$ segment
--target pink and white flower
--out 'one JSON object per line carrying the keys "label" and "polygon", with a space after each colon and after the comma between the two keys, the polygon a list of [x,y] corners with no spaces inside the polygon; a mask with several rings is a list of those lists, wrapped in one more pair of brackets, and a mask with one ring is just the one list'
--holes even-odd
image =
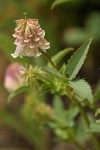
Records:
{"label": "pink and white flower", "polygon": [[7,67],[5,75],[4,83],[4,87],[10,92],[15,90],[21,86],[23,85],[22,73],[21,68],[24,68],[18,63],[15,63],[11,64]]}
{"label": "pink and white flower", "polygon": [[44,29],[43,31],[39,24],[37,19],[19,19],[21,20],[16,20],[16,23],[17,25],[15,29],[15,33],[13,35],[14,38],[16,38],[14,44],[17,46],[15,52],[12,54],[11,55],[15,58],[19,56],[27,56],[31,57],[32,56],[36,57],[41,55],[41,53],[39,49],[40,49],[44,51],[45,51],[45,50],[50,48],[50,43],[44,38],[45,34],[45,33]]}

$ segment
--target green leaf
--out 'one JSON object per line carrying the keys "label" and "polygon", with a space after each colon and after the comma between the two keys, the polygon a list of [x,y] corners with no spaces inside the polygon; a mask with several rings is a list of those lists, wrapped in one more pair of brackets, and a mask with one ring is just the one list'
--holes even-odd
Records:
{"label": "green leaf", "polygon": [[65,143],[67,139],[68,141],[69,136],[66,130],[60,129],[61,128],[56,128],[55,131],[56,137],[57,135],[57,140],[60,141],[65,141]]}
{"label": "green leaf", "polygon": [[60,69],[60,71],[65,77],[66,75],[66,64],[64,63]]}
{"label": "green leaf", "polygon": [[84,143],[90,139],[91,135],[89,134],[87,134],[86,129],[86,125],[83,119],[84,118],[80,118],[77,123],[76,121],[75,123],[74,130],[74,134],[76,138],[77,141],[81,143],[81,142],[85,142]]}
{"label": "green leaf", "polygon": [[50,74],[52,75],[52,76],[64,81],[69,82],[69,80],[63,75],[58,71],[57,70],[46,66],[45,68],[44,66],[44,70]]}
{"label": "green leaf", "polygon": [[100,124],[100,119],[96,120],[96,123],[99,124]]}
{"label": "green leaf", "polygon": [[83,44],[72,56],[69,60],[67,65],[66,68],[66,74],[68,74],[70,79],[72,80],[74,77],[75,79],[75,77],[79,71],[83,64],[89,49],[91,41],[92,41],[92,38],[90,39]]}
{"label": "green leaf", "polygon": [[100,108],[96,110],[95,116],[98,116],[96,115],[100,114]]}
{"label": "green leaf", "polygon": [[84,99],[89,100],[87,101],[91,104],[93,104],[93,98],[92,91],[89,85],[85,80],[81,79],[80,80],[72,81],[71,81],[70,85],[73,89],[78,99],[79,96],[79,101],[81,99],[82,100],[86,100]]}
{"label": "green leaf", "polygon": [[74,118],[78,115],[79,111],[79,109],[77,107],[73,106],[66,110],[64,109],[64,105],[62,100],[59,96],[55,96],[54,99],[53,103],[54,109],[56,113],[55,119],[61,128],[62,127],[72,127],[74,123]]}
{"label": "green leaf", "polygon": [[11,93],[8,98],[8,103],[11,102],[12,99],[19,94],[24,92],[28,90],[30,88],[27,86],[22,86],[20,87]]}
{"label": "green leaf", "polygon": [[100,124],[94,123],[93,122],[90,126],[89,132],[96,132],[96,133],[100,132]]}
{"label": "green leaf", "polygon": [[[75,50],[72,48],[67,48],[63,50],[57,53],[57,54],[52,57],[51,58],[52,61],[56,64],[58,64],[64,56],[68,54],[69,52]],[[49,63],[48,62],[48,66],[52,67],[53,66]]]}
{"label": "green leaf", "polygon": [[65,114],[66,126],[71,127],[73,127],[74,124],[74,120],[77,115],[78,115],[79,111],[78,107],[73,106],[71,107],[67,110],[66,110]]}
{"label": "green leaf", "polygon": [[78,0],[55,0],[52,5],[51,8],[52,9],[56,6],[60,4],[62,4],[68,2],[74,2]]}
{"label": "green leaf", "polygon": [[61,98],[60,97],[56,95],[57,96],[54,96],[53,102],[53,106],[55,111],[57,115],[61,116],[64,112],[64,105]]}
{"label": "green leaf", "polygon": [[73,120],[78,114],[79,112],[79,108],[74,106],[70,107],[66,112],[66,120],[69,122]]}

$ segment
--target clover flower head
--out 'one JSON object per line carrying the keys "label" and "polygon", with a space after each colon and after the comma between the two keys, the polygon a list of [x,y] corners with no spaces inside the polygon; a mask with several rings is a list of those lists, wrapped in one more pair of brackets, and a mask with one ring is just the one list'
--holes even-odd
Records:
{"label": "clover flower head", "polygon": [[29,65],[31,66],[25,66],[27,67],[23,70],[21,71],[23,71],[22,74],[23,72],[22,77],[25,85],[29,85],[35,89],[39,89],[37,90],[41,89],[41,86],[39,85],[39,81],[43,79],[45,77],[45,73],[40,67]]}
{"label": "clover flower head", "polygon": [[17,25],[15,29],[15,34],[14,32],[13,36],[15,39],[15,40],[14,44],[16,45],[16,49],[14,53],[10,55],[12,55],[15,59],[18,56],[26,56],[30,57],[32,56],[36,57],[41,55],[41,53],[39,49],[43,50],[44,52],[45,50],[50,48],[50,43],[44,38],[45,34],[45,33],[44,29],[43,31],[39,24],[37,19],[19,19],[21,20],[16,20],[16,23]]}

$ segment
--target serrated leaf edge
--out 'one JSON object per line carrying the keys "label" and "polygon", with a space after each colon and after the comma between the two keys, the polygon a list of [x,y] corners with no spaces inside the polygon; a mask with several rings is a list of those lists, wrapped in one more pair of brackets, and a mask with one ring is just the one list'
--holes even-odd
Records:
{"label": "serrated leaf edge", "polygon": [[[74,56],[73,55],[75,55],[82,46],[83,45],[88,41],[90,41],[88,45],[89,45],[89,46],[88,50],[90,47],[90,45],[93,38],[91,38],[88,40],[79,47],[76,51],[77,52],[73,52],[75,53],[71,56],[67,63],[66,67],[66,69],[68,65]],[[80,68],[75,76],[75,77],[71,78],[70,76],[70,80],[74,79],[80,70],[81,68],[80,66]],[[84,60],[83,62],[81,66],[84,64]],[[84,59],[85,61],[86,55]],[[88,54],[88,51],[87,52]],[[66,72],[66,74],[67,74],[67,73]]]}
{"label": "serrated leaf edge", "polygon": [[[84,79],[79,79],[82,80],[87,84],[90,89],[90,90],[92,97],[92,102],[93,100],[93,96],[91,87],[89,83]],[[84,94],[82,93],[79,91],[75,89],[78,93],[80,92],[80,95],[81,93],[84,97]],[[70,81],[70,85],[73,89],[73,86],[71,86],[71,82]],[[87,98],[87,97],[86,96],[86,98]],[[89,102],[90,102],[90,101],[89,100]]]}

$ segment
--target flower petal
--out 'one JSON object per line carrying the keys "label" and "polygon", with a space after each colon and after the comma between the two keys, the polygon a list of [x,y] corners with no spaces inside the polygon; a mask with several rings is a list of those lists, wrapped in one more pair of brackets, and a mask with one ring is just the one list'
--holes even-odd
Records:
{"label": "flower petal", "polygon": [[15,58],[19,56],[21,52],[22,46],[22,42],[19,42],[17,45],[15,52],[16,53],[11,54],[13,58]]}

